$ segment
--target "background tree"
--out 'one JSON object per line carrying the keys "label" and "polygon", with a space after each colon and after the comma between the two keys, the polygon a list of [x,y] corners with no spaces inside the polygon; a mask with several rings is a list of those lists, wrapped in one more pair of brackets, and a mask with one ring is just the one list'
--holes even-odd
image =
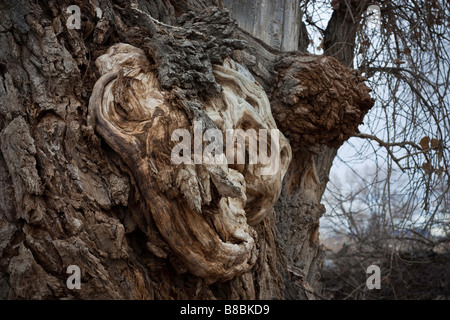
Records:
{"label": "background tree", "polygon": [[[447,271],[450,260],[450,246],[448,228],[439,224],[433,224],[431,230],[423,227],[421,219],[422,211],[421,206],[411,202],[403,193],[404,184],[393,185],[389,197],[392,203],[390,207],[384,187],[386,183],[386,173],[380,172],[376,167],[366,169],[366,178],[370,183],[363,182],[354,174],[346,177],[345,184],[336,177],[332,177],[331,191],[324,197],[329,209],[323,222],[323,229],[326,233],[323,242],[328,251],[322,276],[325,297],[333,299],[448,299],[450,279]],[[379,265],[381,272],[381,290],[368,290],[365,284],[365,270],[372,264]],[[441,206],[444,210],[448,210],[448,194]],[[400,174],[396,174],[392,178],[397,179]]]}
{"label": "background tree", "polygon": [[[424,286],[423,292],[404,292],[404,288],[418,288],[424,283],[416,281],[421,277],[433,284],[442,280],[441,273],[433,269],[428,258],[404,261],[404,244],[420,255],[439,245],[447,233],[449,220],[448,196],[449,192],[448,161],[449,151],[448,147],[449,127],[448,119],[449,101],[448,89],[449,85],[449,4],[445,1],[331,1],[332,10],[324,1],[305,1],[302,8],[306,13],[305,21],[311,33],[319,37],[311,51],[316,52],[322,50],[329,55],[344,54],[348,57],[347,64],[355,67],[366,77],[376,99],[375,105],[365,118],[361,132],[347,142],[338,154],[336,164],[336,179],[356,178],[355,184],[331,182],[326,197],[331,209],[328,216],[334,224],[335,230],[323,229],[323,233],[328,234],[331,239],[335,236],[334,231],[354,236],[355,245],[362,245],[390,257],[386,269],[386,281],[396,285],[386,285],[395,292],[384,292],[374,296],[367,291],[361,296],[364,289],[361,280],[339,298],[371,297],[412,298],[436,297],[440,295],[438,287]],[[340,42],[332,45],[327,41],[327,34],[332,31],[331,20],[346,16],[348,24],[338,22],[343,30],[352,30],[342,34]],[[338,279],[348,276],[353,267],[366,262],[370,254],[359,260],[354,250],[346,256],[347,266]],[[379,9],[379,23],[370,22],[373,17],[367,9],[367,5],[376,5]],[[398,274],[404,273],[407,268],[413,269],[416,275],[396,282]],[[413,260],[418,264],[429,266],[428,273],[425,269],[415,270]],[[427,235],[426,240],[417,235],[411,238],[412,234]],[[333,280],[330,291],[338,287]],[[429,289],[430,295],[424,295],[425,288]],[[358,26],[352,29],[353,22],[359,22]],[[380,247],[380,242],[391,245]],[[411,242],[417,242],[417,249]],[[327,274],[327,282],[332,278]],[[330,24],[326,21],[331,15]],[[432,280],[433,271],[436,278]]]}

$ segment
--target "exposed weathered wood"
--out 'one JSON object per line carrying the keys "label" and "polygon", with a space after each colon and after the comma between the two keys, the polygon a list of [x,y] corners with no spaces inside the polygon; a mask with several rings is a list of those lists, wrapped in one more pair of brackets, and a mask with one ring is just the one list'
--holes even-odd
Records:
{"label": "exposed weathered wood", "polygon": [[[207,164],[175,164],[170,161],[171,153],[176,144],[169,139],[176,129],[188,129],[193,132],[192,124],[182,108],[172,105],[153,72],[150,63],[141,49],[125,44],[118,44],[113,46],[103,55],[97,59],[96,64],[102,75],[95,85],[89,104],[90,120],[104,139],[131,169],[158,229],[165,241],[190,272],[210,282],[229,280],[250,270],[256,261],[255,232],[251,226],[259,222],[270,214],[281,190],[281,183],[290,161],[290,148],[286,139],[282,136],[279,143],[277,172],[262,179],[260,164],[236,169],[229,168],[225,159],[223,165]],[[231,66],[214,66],[213,71],[217,83],[222,86],[223,93],[216,98],[212,98],[200,106],[206,115],[215,120],[216,128],[225,133],[225,129],[247,129],[242,127],[276,129],[269,102],[264,90],[250,79],[242,75]],[[212,194],[213,184],[218,194]]]}
{"label": "exposed weathered wood", "polygon": [[247,1],[224,0],[224,6],[230,10],[232,17],[238,21],[239,27],[248,32],[254,37],[263,41],[274,48],[281,51],[293,51],[298,50],[301,17],[300,8],[300,0],[267,0]]}

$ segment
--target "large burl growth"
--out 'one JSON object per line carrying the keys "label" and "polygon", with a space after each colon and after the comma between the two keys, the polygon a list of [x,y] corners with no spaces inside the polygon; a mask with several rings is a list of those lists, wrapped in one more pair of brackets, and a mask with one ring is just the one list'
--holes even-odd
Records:
{"label": "large burl growth", "polygon": [[[0,11],[0,298],[29,298],[245,299],[315,298],[311,293],[317,290],[322,254],[318,239],[318,221],[324,210],[320,202],[335,148],[357,131],[357,127],[373,103],[363,79],[333,58],[292,52],[284,53],[269,47],[238,27],[219,1],[139,1],[139,6],[121,1],[101,1],[102,18],[96,16],[97,1],[45,2],[21,0],[1,3]],[[216,129],[223,133],[228,129],[281,129],[277,140],[268,139],[275,148],[277,167],[273,174],[263,175],[264,165],[246,163],[241,165],[225,161],[221,164],[174,164],[170,155],[177,141],[172,141],[172,132],[184,128],[193,135],[195,121],[202,123],[201,131]],[[81,30],[68,30],[66,24],[68,5],[79,5],[84,16]],[[68,265],[79,265],[82,275],[81,290],[69,290],[66,286]]]}

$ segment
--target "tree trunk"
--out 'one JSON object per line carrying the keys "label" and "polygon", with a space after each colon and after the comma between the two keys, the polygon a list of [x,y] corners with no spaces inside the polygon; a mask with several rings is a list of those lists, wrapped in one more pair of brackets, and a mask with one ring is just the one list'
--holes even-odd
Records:
{"label": "tree trunk", "polygon": [[[285,15],[290,10],[282,6],[276,23],[283,31],[279,35],[249,32],[236,27],[218,0],[138,1],[136,5],[123,1],[102,1],[99,12],[96,1],[51,1],[44,3],[11,0],[0,5],[0,298],[19,299],[71,298],[84,299],[312,299],[317,289],[323,255],[318,240],[319,219],[325,210],[320,203],[335,151],[356,129],[373,103],[361,78],[333,58],[281,51],[298,49],[299,28],[289,29],[287,20],[298,21],[297,13]],[[203,121],[204,129],[244,128],[279,128],[282,133],[278,154],[282,166],[270,178],[259,176],[257,166],[176,165],[169,161],[174,144],[170,136],[178,127],[193,132],[195,121]],[[66,287],[67,269],[72,264],[81,269],[81,290]],[[66,23],[72,16],[66,9],[72,4],[80,7],[81,29],[69,29]],[[231,1],[227,1],[232,15],[240,20]],[[232,119],[240,107],[244,110],[239,119]],[[274,25],[264,19],[257,23]],[[255,36],[275,46],[271,48]]]}

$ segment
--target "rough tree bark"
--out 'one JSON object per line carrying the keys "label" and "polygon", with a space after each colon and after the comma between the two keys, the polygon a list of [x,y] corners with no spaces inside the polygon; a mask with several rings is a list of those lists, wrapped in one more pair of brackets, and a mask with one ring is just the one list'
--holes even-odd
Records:
{"label": "rough tree bark", "polygon": [[[323,256],[318,241],[319,220],[325,209],[319,202],[324,191],[335,150],[353,133],[373,103],[363,79],[331,57],[303,54],[295,50],[287,39],[299,39],[300,29],[290,31],[285,20],[278,21],[289,35],[261,37],[255,31],[237,28],[220,1],[210,0],[169,1],[165,0],[128,2],[124,1],[11,1],[0,3],[0,298],[19,299],[69,298],[162,299],[312,299],[317,288]],[[279,128],[287,139],[278,152],[285,167],[270,181],[265,180],[251,167],[177,167],[170,163],[170,135],[177,127],[192,130],[194,120],[202,120],[207,128]],[[69,290],[66,285],[68,265],[78,265],[82,273],[81,290]],[[67,29],[69,5],[78,5],[81,10],[81,29]],[[226,120],[240,105],[244,110],[235,122]],[[255,37],[272,44],[278,41],[276,50]],[[226,1],[237,19],[232,3]]]}

